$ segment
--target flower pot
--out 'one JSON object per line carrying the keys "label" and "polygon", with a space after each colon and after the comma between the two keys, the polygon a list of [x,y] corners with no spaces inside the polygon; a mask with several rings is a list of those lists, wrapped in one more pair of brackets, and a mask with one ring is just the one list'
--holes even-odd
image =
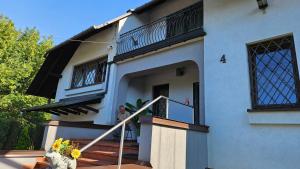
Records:
{"label": "flower pot", "polygon": [[69,157],[63,156],[60,154],[56,152],[47,152],[45,155],[45,156],[48,160],[52,169],[76,169],[77,164],[75,159],[73,159]]}

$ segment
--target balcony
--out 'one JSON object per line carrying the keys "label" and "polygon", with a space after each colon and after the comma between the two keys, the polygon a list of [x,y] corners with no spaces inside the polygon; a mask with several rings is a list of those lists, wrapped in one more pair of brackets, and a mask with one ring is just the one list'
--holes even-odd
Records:
{"label": "balcony", "polygon": [[117,62],[150,52],[182,42],[195,38],[200,37],[205,35],[205,32],[203,30],[203,3],[202,1],[189,7],[183,9],[172,14],[159,19],[149,24],[142,26],[120,35],[120,36],[117,42],[117,56],[115,56],[114,61]]}

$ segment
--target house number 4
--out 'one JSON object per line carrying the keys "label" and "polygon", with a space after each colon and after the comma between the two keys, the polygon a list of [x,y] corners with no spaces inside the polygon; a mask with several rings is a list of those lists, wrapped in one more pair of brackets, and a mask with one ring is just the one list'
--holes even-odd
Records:
{"label": "house number 4", "polygon": [[226,63],[226,56],[227,55],[223,54],[220,59],[221,64],[222,63]]}

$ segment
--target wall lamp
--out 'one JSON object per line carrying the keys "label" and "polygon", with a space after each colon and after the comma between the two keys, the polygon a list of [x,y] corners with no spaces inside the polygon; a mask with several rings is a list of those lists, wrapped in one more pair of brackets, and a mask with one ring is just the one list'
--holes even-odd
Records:
{"label": "wall lamp", "polygon": [[268,1],[266,0],[257,0],[258,5],[259,9],[262,9],[263,10],[267,8],[268,6]]}

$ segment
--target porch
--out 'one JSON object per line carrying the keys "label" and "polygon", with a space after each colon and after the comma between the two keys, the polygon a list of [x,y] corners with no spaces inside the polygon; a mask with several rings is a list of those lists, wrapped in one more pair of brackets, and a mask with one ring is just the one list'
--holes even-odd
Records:
{"label": "porch", "polygon": [[173,120],[194,124],[194,123],[199,124],[199,73],[197,65],[191,61],[182,62],[173,64],[138,72],[126,74],[121,80],[119,86],[118,105],[129,103],[135,106],[137,99],[141,99],[143,101],[152,100],[162,95],[171,99],[162,99],[149,108],[152,110],[152,116],[156,116]]}

